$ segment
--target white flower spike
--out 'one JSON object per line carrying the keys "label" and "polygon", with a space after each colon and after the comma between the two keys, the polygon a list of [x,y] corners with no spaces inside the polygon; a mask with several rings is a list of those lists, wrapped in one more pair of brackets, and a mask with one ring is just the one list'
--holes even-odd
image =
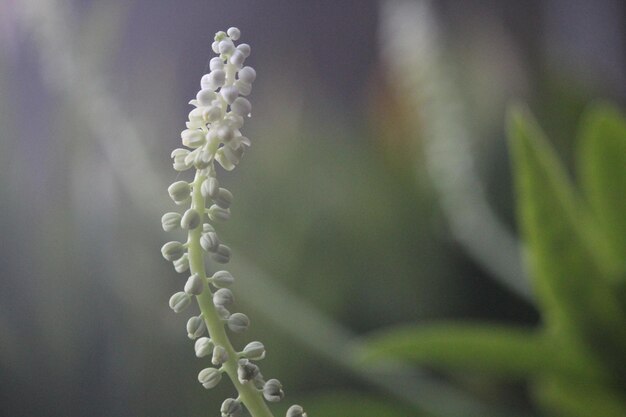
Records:
{"label": "white flower spike", "polygon": [[[180,273],[189,272],[183,291],[176,292],[170,299],[169,305],[176,312],[182,312],[195,299],[200,309],[200,314],[189,319],[186,328],[188,337],[195,340],[194,348],[197,358],[209,359],[215,367],[207,367],[198,373],[198,380],[207,390],[217,385],[225,372],[237,388],[239,397],[225,400],[220,410],[222,417],[240,417],[245,406],[252,417],[274,417],[265,401],[279,401],[283,396],[282,385],[274,378],[266,383],[258,366],[252,362],[265,358],[265,346],[259,341],[249,342],[242,351],[234,350],[226,329],[238,333],[244,332],[250,324],[248,317],[241,313],[230,313],[227,308],[234,304],[234,296],[229,288],[235,280],[229,271],[221,270],[208,277],[205,267],[206,257],[215,264],[228,264],[231,258],[231,249],[219,239],[212,222],[222,222],[230,219],[233,194],[219,183],[217,176],[218,166],[230,172],[240,163],[246,150],[253,143],[241,133],[246,117],[251,117],[251,102],[246,98],[252,91],[252,85],[256,78],[256,70],[244,64],[252,51],[248,44],[234,44],[242,36],[239,29],[232,27],[225,32],[218,32],[211,47],[217,55],[209,61],[209,72],[201,77],[200,89],[190,103],[194,106],[180,135],[183,147],[175,149],[171,154],[174,170],[180,173],[196,170],[192,181],[175,181],[167,190],[175,205],[186,206],[182,213],[174,212],[166,213],[161,220],[164,231],[186,232],[187,242],[170,241],[161,248],[163,258],[172,262],[175,270]],[[306,417],[301,408],[290,407],[290,417]]]}

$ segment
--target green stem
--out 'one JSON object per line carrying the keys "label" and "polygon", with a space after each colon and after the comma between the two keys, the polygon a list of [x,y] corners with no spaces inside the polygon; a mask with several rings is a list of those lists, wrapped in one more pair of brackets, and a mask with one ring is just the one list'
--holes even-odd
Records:
{"label": "green stem", "polygon": [[[228,360],[222,365],[239,393],[239,397],[252,417],[274,417],[261,395],[252,382],[241,384],[238,379],[237,373],[238,363],[238,356],[227,335],[224,324],[215,309],[212,299],[212,293],[206,279],[203,250],[200,245],[200,239],[202,231],[202,224],[194,229],[189,231],[188,252],[191,274],[196,273],[204,279],[204,292],[196,298],[211,338],[215,345],[221,345],[228,354]],[[201,193],[201,184],[207,178],[197,172],[193,183],[192,202],[192,207],[204,216],[205,210],[205,200]]]}

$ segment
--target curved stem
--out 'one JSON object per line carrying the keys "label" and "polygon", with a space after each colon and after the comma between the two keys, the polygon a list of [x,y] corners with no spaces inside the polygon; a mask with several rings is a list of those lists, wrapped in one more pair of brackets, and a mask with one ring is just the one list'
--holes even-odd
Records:
{"label": "curved stem", "polygon": [[[239,394],[240,399],[247,409],[252,417],[273,417],[261,394],[251,382],[240,384],[237,374],[238,363],[237,365],[238,356],[229,339],[222,321],[215,309],[212,299],[212,293],[206,279],[203,250],[200,245],[200,240],[202,229],[202,224],[194,229],[189,231],[188,252],[191,274],[196,273],[203,278],[205,287],[203,293],[196,298],[211,338],[215,345],[220,345],[225,349],[228,355],[228,360],[222,365]],[[193,184],[192,207],[200,213],[205,213],[205,200],[200,191],[202,182],[207,178],[197,171]]]}

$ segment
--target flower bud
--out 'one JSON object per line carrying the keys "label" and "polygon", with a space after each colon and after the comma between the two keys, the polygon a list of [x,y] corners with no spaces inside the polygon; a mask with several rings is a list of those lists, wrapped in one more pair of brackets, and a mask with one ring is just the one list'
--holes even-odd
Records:
{"label": "flower bud", "polygon": [[218,315],[221,319],[226,320],[230,317],[230,313],[228,309],[221,305],[215,305],[215,309]]}
{"label": "flower bud", "polygon": [[178,181],[171,184],[168,188],[168,192],[173,201],[177,204],[182,204],[188,201],[190,196],[191,188],[187,182],[183,181]]}
{"label": "flower bud", "polygon": [[219,188],[217,195],[213,198],[214,202],[220,207],[224,209],[228,209],[232,203],[233,199],[233,197],[232,193],[228,190],[224,188]]}
{"label": "flower bud", "polygon": [[252,84],[255,81],[256,77],[256,72],[252,67],[248,66],[247,66],[238,71],[238,79],[248,84]]}
{"label": "flower bud", "polygon": [[163,230],[167,232],[167,231],[171,231],[176,229],[180,227],[181,215],[175,212],[168,212],[163,215],[161,219],[162,225]]}
{"label": "flower bud", "polygon": [[195,156],[193,163],[193,164],[198,170],[207,168],[210,164],[213,158],[213,154],[209,152],[204,149],[201,149]]}
{"label": "flower bud", "polygon": [[182,257],[178,259],[173,261],[174,268],[176,272],[181,273],[186,272],[189,268],[189,262],[188,255],[185,253]]}
{"label": "flower bud", "polygon": [[271,379],[266,382],[263,388],[263,395],[266,400],[270,402],[278,402],[284,397],[284,393],[282,389],[282,384],[276,379]]}
{"label": "flower bud", "polygon": [[235,81],[234,85],[237,89],[240,95],[244,96],[248,96],[251,93],[252,89],[252,84],[246,82],[240,79],[240,80]]}
{"label": "flower bud", "polygon": [[203,388],[209,389],[215,387],[220,381],[222,377],[222,372],[215,368],[205,368],[199,372],[198,377],[198,381],[205,387]]}
{"label": "flower bud", "polygon": [[[212,101],[216,99],[217,96],[215,92],[209,89],[201,89],[197,94],[196,98],[200,106],[209,106],[212,102]],[[221,62],[219,58],[216,59]]]}
{"label": "flower bud", "polygon": [[223,69],[224,65],[224,63],[222,59],[218,57],[215,57],[210,60],[209,65],[210,70],[213,71],[217,69]]}
{"label": "flower bud", "polygon": [[199,295],[203,292],[204,288],[204,283],[202,279],[199,274],[195,273],[189,277],[184,287],[184,292],[190,295]]}
{"label": "flower bud", "polygon": [[234,300],[234,296],[231,290],[223,288],[218,290],[214,293],[213,298],[214,305],[219,305],[227,307],[233,304]]}
{"label": "flower bud", "polygon": [[240,402],[235,399],[229,398],[222,403],[221,410],[221,417],[241,417],[243,413],[243,408]]}
{"label": "flower bud", "polygon": [[286,414],[286,417],[307,417],[307,415],[304,411],[302,407],[298,405],[292,405],[288,410]]}
{"label": "flower bud", "polygon": [[229,247],[223,244],[219,244],[217,250],[213,255],[212,253],[212,258],[215,262],[223,264],[225,264],[229,262],[231,257],[231,251]]}
{"label": "flower bud", "polygon": [[204,197],[213,197],[217,196],[219,188],[219,184],[216,178],[212,177],[209,177],[208,179],[203,182],[201,188],[201,192]]}
{"label": "flower bud", "polygon": [[247,44],[243,43],[239,45],[238,45],[236,49],[240,51],[246,58],[250,55],[251,51],[251,47]]}
{"label": "flower bud", "polygon": [[208,252],[217,252],[220,243],[217,234],[214,232],[203,233],[201,237],[200,242],[203,249]]}
{"label": "flower bud", "polygon": [[235,49],[234,43],[230,40],[226,39],[221,41],[220,42],[218,46],[219,52],[220,54],[229,55],[233,53]]}
{"label": "flower bud", "polygon": [[230,27],[226,32],[229,37],[234,41],[238,40],[240,38],[240,34],[241,34],[239,29],[235,27]]}
{"label": "flower bud", "polygon": [[201,217],[197,210],[193,209],[187,209],[181,219],[180,224],[183,229],[192,230],[199,226],[201,222]]}
{"label": "flower bud", "polygon": [[238,368],[237,373],[239,382],[243,384],[249,381],[254,379],[259,373],[259,367],[247,359],[240,359],[238,362]]}
{"label": "flower bud", "polygon": [[220,87],[224,85],[225,81],[225,73],[223,69],[216,69],[207,74],[204,75],[201,80],[201,89],[208,89],[213,91]]}
{"label": "flower bud", "polygon": [[205,233],[211,232],[215,232],[215,230],[211,224],[209,223],[204,223],[203,225],[202,232]]}
{"label": "flower bud", "polygon": [[216,345],[213,350],[212,361],[213,365],[220,365],[228,361],[229,356],[224,347],[220,345]]}
{"label": "flower bud", "polygon": [[266,353],[264,345],[258,341],[254,341],[247,344],[243,350],[242,353],[244,357],[250,360],[260,360],[264,359]]}
{"label": "flower bud", "polygon": [[178,259],[182,257],[185,252],[185,249],[182,243],[176,241],[172,241],[162,245],[161,252],[164,258],[169,261],[173,261]]}
{"label": "flower bud", "polygon": [[[214,105],[210,105],[203,110],[203,117],[207,122],[212,123],[218,120],[222,117],[222,109],[218,106]],[[205,138],[207,141],[211,141],[211,137],[207,135]]]}
{"label": "flower bud", "polygon": [[227,324],[230,330],[236,333],[242,333],[248,328],[250,323],[249,318],[245,314],[241,313],[233,313],[228,319]]}
{"label": "flower bud", "polygon": [[244,116],[248,116],[251,112],[251,105],[249,101],[245,98],[241,97],[239,97],[235,99],[231,105],[231,110],[237,114],[238,114],[243,117]]}
{"label": "flower bud", "polygon": [[190,305],[191,299],[189,295],[184,292],[177,292],[170,298],[169,303],[170,308],[175,312],[178,313],[182,311]]}
{"label": "flower bud", "polygon": [[201,337],[196,340],[194,347],[195,353],[198,358],[201,358],[212,354],[214,346],[212,340],[206,337]]}
{"label": "flower bud", "polygon": [[188,337],[191,339],[196,339],[204,334],[206,327],[205,323],[201,315],[199,316],[195,316],[190,318],[187,323],[187,327]]}
{"label": "flower bud", "polygon": [[174,159],[173,166],[176,171],[184,171],[190,168],[192,166],[186,163],[185,160],[189,153],[189,150],[180,148],[176,148],[171,154],[171,157]]}
{"label": "flower bud", "polygon": [[241,68],[246,58],[241,51],[237,50],[235,50],[231,56],[229,60],[229,62],[238,68]]}
{"label": "flower bud", "polygon": [[234,86],[226,86],[221,88],[220,93],[226,102],[229,104],[233,103],[234,100],[238,97],[239,93],[238,89]]}
{"label": "flower bud", "polygon": [[210,280],[213,285],[218,288],[223,288],[230,287],[234,282],[234,278],[229,271],[219,271],[214,274]]}
{"label": "flower bud", "polygon": [[209,208],[208,213],[209,218],[214,221],[226,221],[230,219],[230,210],[226,208],[223,208],[215,204]]}
{"label": "flower bud", "polygon": [[[197,148],[203,145],[206,142],[205,135],[201,130],[193,129],[186,129],[181,132],[182,143],[186,146],[192,148]],[[199,109],[194,109],[190,114],[190,119],[195,118],[200,120],[203,118],[202,114],[203,110]],[[194,112],[198,113],[197,117]],[[194,113],[192,118],[191,114]]]}

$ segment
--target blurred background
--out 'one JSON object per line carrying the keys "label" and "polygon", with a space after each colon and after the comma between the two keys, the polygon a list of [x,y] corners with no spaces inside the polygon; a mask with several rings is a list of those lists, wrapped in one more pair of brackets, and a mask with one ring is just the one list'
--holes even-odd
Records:
{"label": "blurred background", "polygon": [[269,350],[262,367],[264,375],[281,379],[289,402],[306,404],[312,416],[330,415],[343,403],[389,404],[405,415],[486,415],[484,406],[516,411],[507,415],[542,415],[531,406],[524,384],[479,375],[425,370],[377,375],[353,363],[348,352],[361,335],[391,325],[448,319],[536,325],[540,320],[520,257],[504,128],[505,105],[515,98],[528,102],[567,164],[573,161],[572,145],[579,116],[591,99],[604,98],[626,105],[626,5],[620,0],[451,1],[354,0],[338,1],[124,1],[2,0],[0,4],[0,349],[0,416],[215,416],[222,399],[233,392],[228,383],[208,393],[196,382],[196,373],[206,365],[195,357],[185,330],[186,317],[173,314],[166,302],[185,282],[160,255],[160,246],[171,237],[160,229],[160,215],[175,208],[165,188],[177,178],[168,155],[176,146],[207,61],[214,32],[236,25],[253,50],[249,62],[259,74],[251,98],[253,113],[243,131],[254,143],[237,171],[218,173],[235,197],[232,220],[217,229],[234,251],[231,271],[236,277],[237,308],[252,318],[250,333],[233,339],[237,347],[258,338]]}

